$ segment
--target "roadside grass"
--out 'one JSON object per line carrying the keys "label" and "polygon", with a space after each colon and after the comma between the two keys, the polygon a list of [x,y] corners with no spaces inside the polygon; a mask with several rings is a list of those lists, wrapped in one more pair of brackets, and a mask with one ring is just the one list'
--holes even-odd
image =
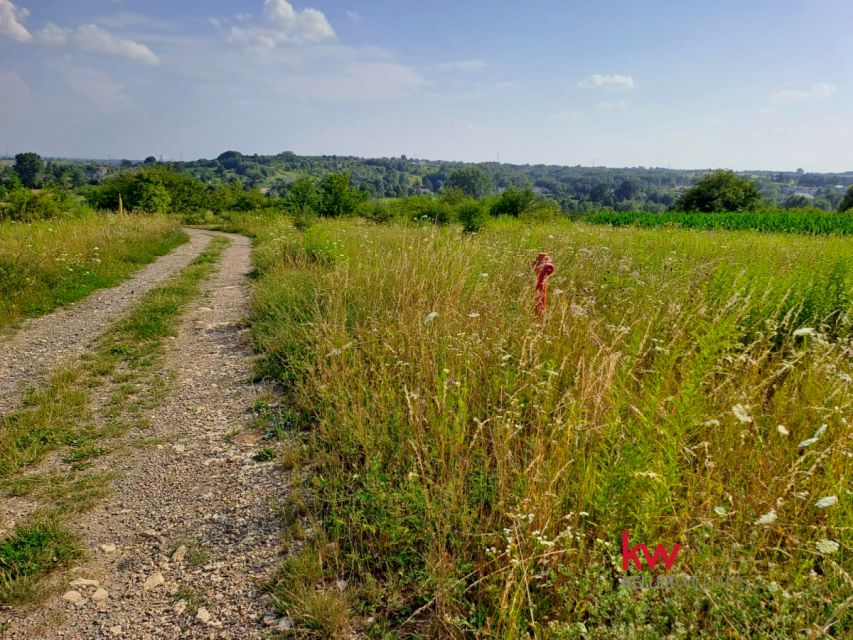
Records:
{"label": "roadside grass", "polygon": [[[853,245],[844,239],[798,237],[742,232],[618,229],[563,222],[533,227],[502,221],[473,236],[451,228],[370,225],[356,221],[323,221],[300,233],[286,221],[247,218],[233,227],[255,235],[257,279],[251,314],[255,344],[262,357],[257,374],[278,380],[309,461],[307,476],[283,505],[285,532],[305,539],[287,542],[291,555],[269,587],[280,609],[306,637],[345,637],[353,628],[371,637],[728,638],[848,637],[853,631],[851,560],[853,439],[849,423],[853,402]],[[670,574],[743,581],[737,588],[713,581],[695,589],[633,591],[622,585],[621,534],[627,530],[633,543],[683,545]],[[550,309],[542,322],[534,315],[530,264],[540,249],[552,254],[557,270],[550,282]]]}
{"label": "roadside grass", "polygon": [[[40,592],[33,586],[42,577],[74,556],[70,551],[48,562],[43,550],[52,548],[57,540],[67,546],[74,538],[71,516],[91,507],[108,492],[113,473],[87,470],[95,459],[109,452],[105,439],[116,437],[139,423],[143,409],[152,405],[165,393],[165,383],[158,369],[165,351],[165,339],[174,334],[186,306],[198,295],[200,283],[211,274],[228,240],[214,237],[208,248],[186,268],[165,283],[153,289],[99,338],[94,349],[83,357],[80,363],[55,372],[44,386],[25,390],[24,407],[0,418],[0,490],[7,495],[28,496],[41,505],[34,515],[0,543],[0,549],[14,549],[15,557],[7,561],[0,557],[0,604],[19,604],[38,596]],[[30,473],[31,468],[55,451],[61,452],[61,465],[43,473]],[[96,388],[106,400],[99,403],[92,397]],[[30,533],[33,527],[46,534],[34,537]]]}
{"label": "roadside grass", "polygon": [[112,286],[125,279],[140,267],[169,252],[188,238],[175,221],[163,216],[140,216],[88,213],[62,219],[26,223],[0,222],[0,331],[10,330],[24,318],[38,316],[81,299],[96,289]]}

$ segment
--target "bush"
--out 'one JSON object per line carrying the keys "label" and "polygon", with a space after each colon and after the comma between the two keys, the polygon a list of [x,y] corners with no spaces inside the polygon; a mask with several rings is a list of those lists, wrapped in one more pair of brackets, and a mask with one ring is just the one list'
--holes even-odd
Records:
{"label": "bush", "polygon": [[466,232],[475,232],[481,230],[485,225],[489,218],[489,214],[482,201],[471,199],[466,199],[457,206],[457,216],[463,227]]}
{"label": "bush", "polygon": [[514,217],[518,217],[534,207],[536,201],[536,197],[534,192],[529,187],[521,190],[510,187],[501,193],[492,205],[490,211],[491,215],[496,216],[506,215]]}

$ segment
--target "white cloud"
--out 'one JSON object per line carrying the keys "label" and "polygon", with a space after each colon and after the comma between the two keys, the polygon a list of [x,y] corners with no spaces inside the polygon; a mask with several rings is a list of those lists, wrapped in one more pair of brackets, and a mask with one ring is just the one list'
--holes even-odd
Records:
{"label": "white cloud", "polygon": [[635,84],[634,80],[631,76],[619,74],[610,74],[606,75],[598,74],[594,74],[579,82],[577,86],[581,88],[608,89],[629,90],[634,88]]}
{"label": "white cloud", "polygon": [[5,36],[22,43],[27,43],[32,40],[32,36],[23,24],[29,14],[28,10],[23,8],[18,8],[9,0],[0,0],[0,36]]}
{"label": "white cloud", "polygon": [[[232,26],[228,31],[228,41],[256,51],[271,51],[281,44],[293,44],[318,43],[336,38],[334,30],[322,12],[309,7],[297,12],[287,0],[264,0],[263,21],[245,26]],[[244,17],[240,22],[249,22]]]}
{"label": "white cloud", "polygon": [[160,63],[160,59],[147,46],[128,39],[119,37],[93,24],[84,25],[74,29],[62,27],[49,22],[45,27],[36,33],[37,40],[44,45],[53,46],[66,46],[90,53],[97,53],[121,57],[150,65],[156,65]]}
{"label": "white cloud", "polygon": [[779,104],[809,103],[825,101],[832,97],[837,91],[837,87],[827,83],[817,83],[807,90],[787,90],[781,91],[771,94],[770,98],[772,102]]}

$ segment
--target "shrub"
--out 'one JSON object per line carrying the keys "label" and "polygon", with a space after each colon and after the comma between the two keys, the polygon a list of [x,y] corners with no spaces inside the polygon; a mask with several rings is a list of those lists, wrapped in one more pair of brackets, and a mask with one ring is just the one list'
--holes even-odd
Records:
{"label": "shrub", "polygon": [[466,232],[475,232],[481,230],[485,225],[489,217],[488,211],[482,202],[474,199],[466,199],[457,206],[457,216],[463,227]]}

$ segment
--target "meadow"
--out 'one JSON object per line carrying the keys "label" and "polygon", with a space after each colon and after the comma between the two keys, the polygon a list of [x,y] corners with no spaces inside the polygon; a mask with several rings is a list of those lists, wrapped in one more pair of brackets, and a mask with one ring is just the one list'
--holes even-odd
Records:
{"label": "meadow", "polygon": [[[853,405],[853,246],[847,239],[740,232],[615,228],[563,221],[531,226],[514,221],[493,221],[478,234],[428,224],[375,225],[361,220],[322,221],[298,232],[286,218],[245,215],[226,225],[255,237],[257,277],[250,321],[260,358],[258,374],[279,380],[284,398],[272,419],[277,430],[291,432],[297,444],[280,455],[283,466],[303,475],[290,489],[283,509],[289,555],[270,588],[278,606],[307,637],[344,637],[356,629],[371,637],[704,638],[849,637],[853,630],[851,550],[853,445],[849,422]],[[627,530],[632,544],[682,546],[670,570],[642,571],[644,577],[667,574],[697,577],[699,587],[637,590],[626,587],[621,540]],[[535,315],[531,262],[544,249],[556,263],[545,317]]]}
{"label": "meadow", "polygon": [[62,218],[29,222],[0,222],[0,331],[11,328],[25,318],[37,316],[81,299],[96,289],[113,286],[156,257],[167,253],[188,238],[176,222],[164,216],[132,216],[88,212]]}

